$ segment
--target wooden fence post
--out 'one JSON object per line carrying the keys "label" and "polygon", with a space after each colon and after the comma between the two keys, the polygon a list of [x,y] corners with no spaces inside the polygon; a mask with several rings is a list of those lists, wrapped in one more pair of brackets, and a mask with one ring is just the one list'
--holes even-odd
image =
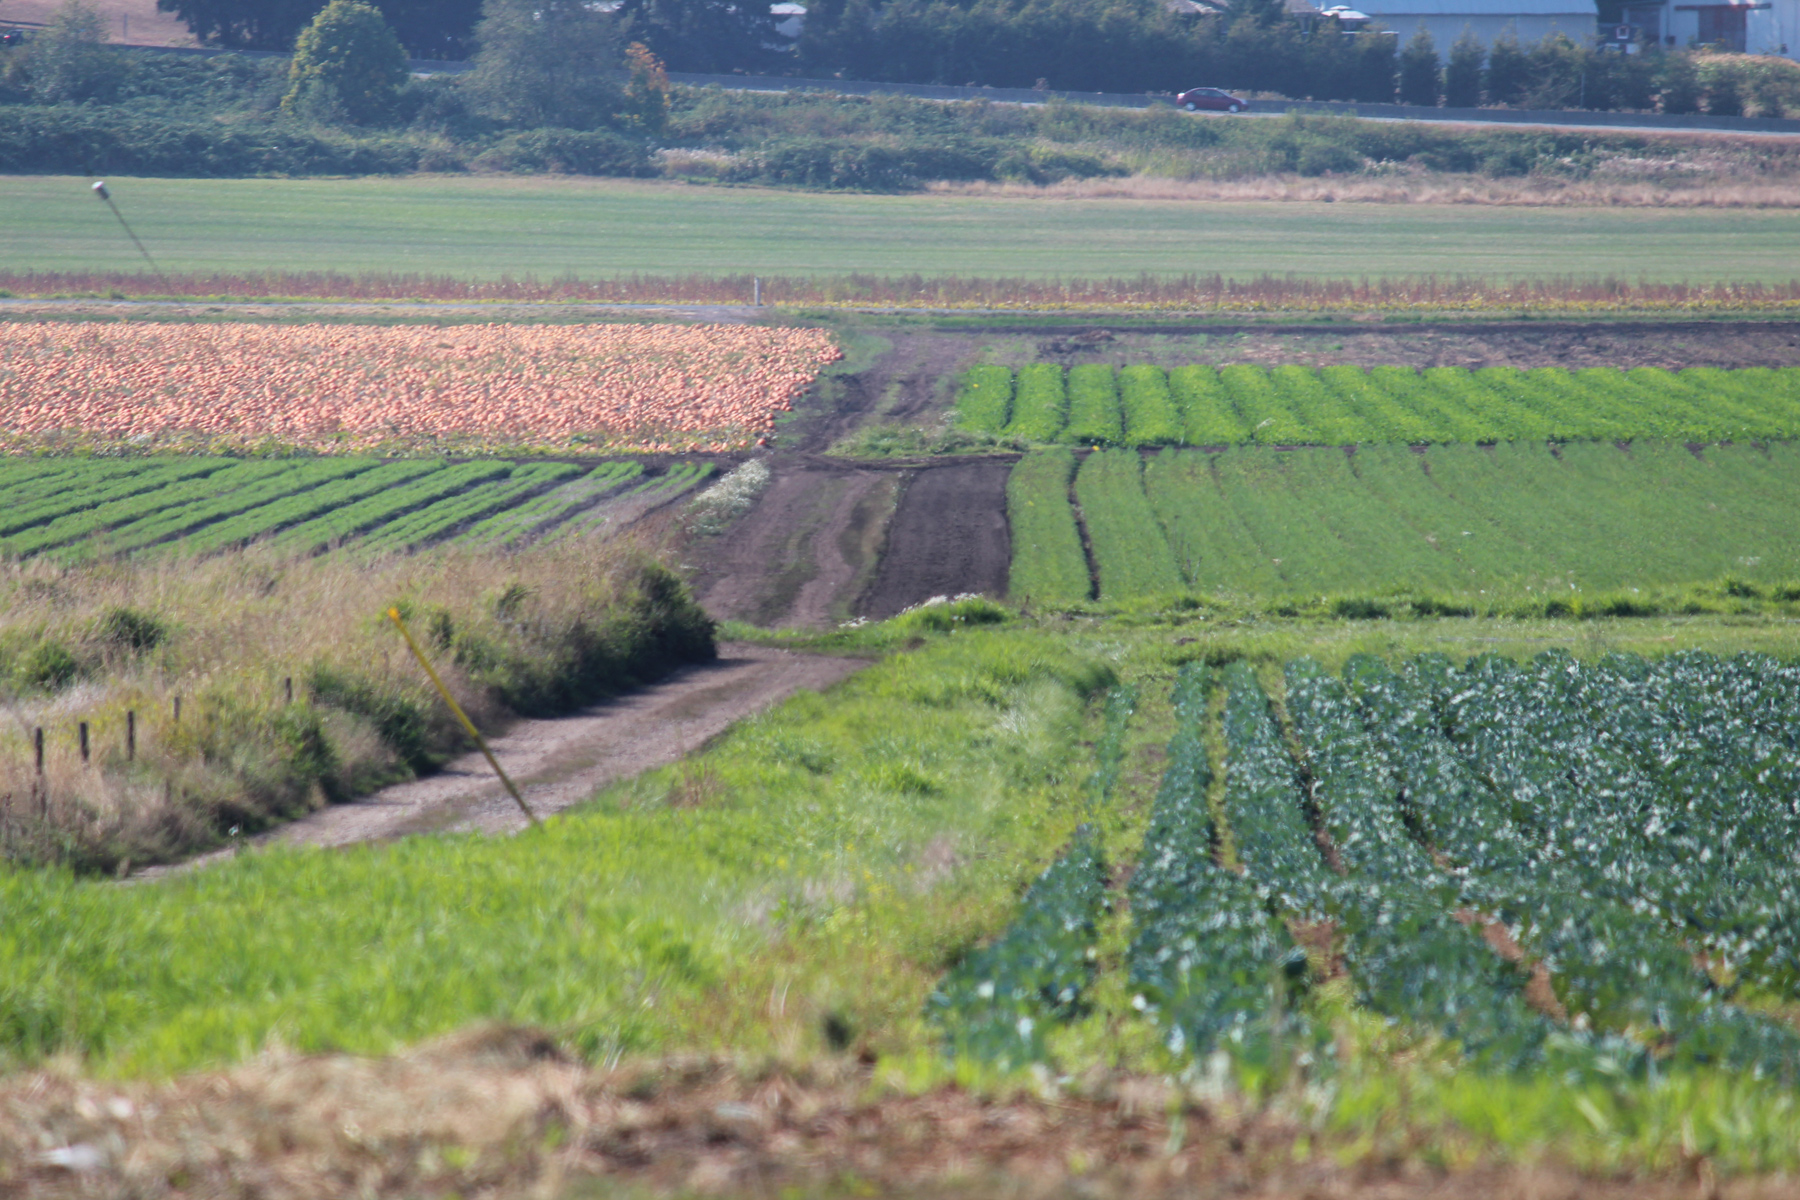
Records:
{"label": "wooden fence post", "polygon": [[81,758],[84,764],[88,764],[90,759],[89,723],[84,721],[79,723],[79,744]]}
{"label": "wooden fence post", "polygon": [[135,711],[128,709],[126,727],[126,744],[128,761],[134,761],[136,745]]}

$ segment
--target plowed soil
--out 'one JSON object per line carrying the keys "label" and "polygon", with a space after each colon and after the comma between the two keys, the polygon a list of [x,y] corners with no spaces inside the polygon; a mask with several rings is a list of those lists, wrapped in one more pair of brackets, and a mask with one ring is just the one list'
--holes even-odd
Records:
{"label": "plowed soil", "polygon": [[882,620],[932,597],[974,592],[1000,598],[1006,594],[1010,559],[1010,535],[1005,510],[1007,477],[1012,464],[1003,460],[952,461],[912,472],[907,478],[872,585],[859,603],[859,614]]}

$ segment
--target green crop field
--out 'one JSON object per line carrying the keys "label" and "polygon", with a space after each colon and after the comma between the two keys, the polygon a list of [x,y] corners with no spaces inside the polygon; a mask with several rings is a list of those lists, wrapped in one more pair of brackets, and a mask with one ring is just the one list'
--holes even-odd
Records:
{"label": "green crop field", "polygon": [[253,460],[195,459],[95,459],[49,466],[56,460],[0,461],[0,498],[11,502],[0,524],[0,554],[17,560],[45,554],[65,563],[101,556],[151,552],[210,553],[265,540],[279,549],[308,554],[343,544],[361,553],[405,552],[454,537],[469,543],[515,545],[540,536],[558,536],[566,526],[603,526],[609,500],[672,499],[709,472],[684,466],[637,483],[644,470],[638,463],[608,463],[592,469],[565,463],[391,461],[351,458]]}
{"label": "green crop field", "polygon": [[[1267,274],[1331,278],[1418,276],[1593,277],[1679,281],[1788,282],[1796,273],[1790,249],[1800,231],[1800,212],[1741,210],[1724,220],[1711,210],[1533,208],[1468,206],[1245,203],[829,194],[626,181],[421,176],[338,180],[110,180],[119,204],[164,270],[174,272],[340,271],[409,272],[487,279],[506,275],[606,277],[635,273],[841,275],[850,273],[1054,277],[1119,277],[1197,273],[1252,278]],[[142,264],[107,210],[92,200],[85,177],[13,177],[0,192],[5,268],[11,271],[137,271]]]}
{"label": "green crop field", "polygon": [[[1149,364],[1129,364],[1115,374],[1109,366],[1089,364],[1063,371],[1052,364],[1028,364],[1010,389],[1001,367],[985,363],[966,373],[963,395],[970,398],[976,378],[983,401],[978,416],[961,409],[963,428],[1023,442],[1061,441],[1089,445],[1324,445],[1659,439],[1696,442],[1800,437],[1800,369],[1612,369],[1433,368],[1420,371],[1399,367],[1183,366],[1167,371]],[[1035,397],[1061,397],[1066,390],[1067,403],[1049,404]]]}
{"label": "green crop field", "polygon": [[[1629,606],[1629,590],[1733,579],[1751,593],[1774,595],[1800,586],[1800,535],[1789,516],[1800,502],[1800,451],[1785,443],[1687,448],[1676,443],[1638,442],[1624,449],[1609,443],[1435,447],[1423,452],[1404,447],[1294,450],[1163,451],[1138,470],[1136,451],[1100,451],[1086,458],[1075,487],[1097,570],[1102,600],[1179,593],[1277,596],[1434,594],[1515,599],[1581,592],[1625,593],[1608,602]],[[1044,578],[1047,561],[1069,555],[1041,537],[1019,539],[1014,579]],[[1033,529],[1057,522],[1055,488],[1034,491]],[[1065,450],[1029,455],[1014,473],[1033,479]]]}

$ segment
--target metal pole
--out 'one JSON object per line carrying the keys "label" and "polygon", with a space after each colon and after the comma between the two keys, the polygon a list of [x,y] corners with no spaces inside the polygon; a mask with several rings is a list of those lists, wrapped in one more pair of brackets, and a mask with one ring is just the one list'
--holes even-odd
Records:
{"label": "metal pole", "polygon": [[97,181],[93,186],[93,191],[109,208],[145,260],[168,291],[173,292],[172,285],[124,218],[110,195],[104,181]]}
{"label": "metal pole", "polygon": [[472,737],[507,790],[533,826],[539,826],[541,822],[525,801],[517,788],[503,770],[485,740],[452,696],[407,629],[397,608],[390,607],[387,614],[400,632],[409,648],[451,710]]}
{"label": "metal pole", "polygon": [[753,305],[761,307],[760,277],[753,277]]}

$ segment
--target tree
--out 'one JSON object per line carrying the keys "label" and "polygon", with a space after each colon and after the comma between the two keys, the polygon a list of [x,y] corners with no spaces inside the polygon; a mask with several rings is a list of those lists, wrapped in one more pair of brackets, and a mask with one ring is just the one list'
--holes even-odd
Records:
{"label": "tree", "polygon": [[1699,75],[1692,57],[1685,53],[1669,53],[1663,57],[1659,74],[1660,111],[1670,114],[1689,114],[1698,112],[1701,90]]}
{"label": "tree", "polygon": [[[325,5],[326,0],[156,0],[159,11],[176,13],[200,41],[235,48],[286,51],[294,45],[299,34]],[[480,0],[371,0],[400,40],[418,58],[458,60],[467,57],[473,29],[480,12]]]}
{"label": "tree", "polygon": [[1489,103],[1516,106],[1531,82],[1530,59],[1510,30],[1491,45],[1484,81],[1486,95]]}
{"label": "tree", "polygon": [[622,35],[642,43],[676,70],[706,73],[722,73],[768,65],[774,53],[769,47],[778,37],[768,3],[751,0],[624,0],[618,11],[623,27]]}
{"label": "tree", "polygon": [[1481,104],[1482,69],[1485,56],[1484,46],[1466,26],[1462,33],[1452,45],[1445,73],[1445,103],[1449,108],[1475,108]]}
{"label": "tree", "polygon": [[1528,54],[1530,82],[1520,100],[1522,107],[1539,110],[1588,108],[1587,75],[1591,51],[1560,33],[1552,33],[1533,46]]}
{"label": "tree", "polygon": [[77,102],[102,96],[117,85],[124,70],[118,52],[106,47],[104,21],[84,0],[66,0],[55,11],[50,22],[30,44],[25,73],[31,97],[39,103]]}
{"label": "tree", "polygon": [[629,77],[624,89],[620,115],[624,124],[653,136],[660,135],[666,127],[671,105],[671,88],[664,64],[641,42],[633,42],[627,48],[627,68]]}
{"label": "tree", "polygon": [[405,52],[378,10],[358,0],[331,0],[299,37],[290,69],[290,88],[282,102],[282,111],[321,120],[365,124],[379,121],[391,115],[400,87],[409,77]]}
{"label": "tree", "polygon": [[1422,22],[1399,56],[1399,90],[1401,104],[1436,107],[1441,95],[1441,76],[1437,49],[1429,32]]}
{"label": "tree", "polygon": [[591,129],[608,121],[621,104],[622,57],[616,17],[578,0],[487,0],[476,33],[477,51],[474,68],[463,81],[478,106],[495,119],[521,126]]}

